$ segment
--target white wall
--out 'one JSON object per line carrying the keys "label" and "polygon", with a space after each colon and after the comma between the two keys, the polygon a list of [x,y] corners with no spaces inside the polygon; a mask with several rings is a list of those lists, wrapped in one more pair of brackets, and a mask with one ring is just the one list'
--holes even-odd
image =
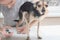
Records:
{"label": "white wall", "polygon": [[4,17],[1,11],[0,13],[0,18],[4,18]]}
{"label": "white wall", "polygon": [[50,7],[49,5],[48,10],[48,17],[60,17],[60,6],[52,6]]}

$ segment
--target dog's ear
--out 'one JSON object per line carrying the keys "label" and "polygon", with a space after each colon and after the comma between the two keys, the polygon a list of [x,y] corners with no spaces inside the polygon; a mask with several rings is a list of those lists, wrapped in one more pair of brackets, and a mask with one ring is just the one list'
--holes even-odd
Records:
{"label": "dog's ear", "polygon": [[38,5],[39,1],[35,3],[37,4],[35,5]]}
{"label": "dog's ear", "polygon": [[37,8],[37,6],[39,2],[39,1],[35,3],[34,4],[34,8]]}
{"label": "dog's ear", "polygon": [[48,7],[48,2],[46,2],[45,6]]}
{"label": "dog's ear", "polygon": [[48,4],[44,6],[48,7],[49,1],[45,2]]}
{"label": "dog's ear", "polygon": [[35,7],[33,8],[36,8],[36,4],[32,5]]}

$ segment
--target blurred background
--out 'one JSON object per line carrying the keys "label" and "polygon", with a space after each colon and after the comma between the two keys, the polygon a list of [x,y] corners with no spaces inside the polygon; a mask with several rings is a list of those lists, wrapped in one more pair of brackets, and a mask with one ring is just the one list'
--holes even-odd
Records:
{"label": "blurred background", "polygon": [[[48,14],[47,17],[43,20],[40,23],[40,35],[42,37],[42,40],[60,40],[60,0],[45,0],[48,3],[49,6],[48,6]],[[31,35],[32,37],[35,37],[36,35],[35,34],[36,34],[36,27],[33,27],[31,28]],[[4,18],[3,14],[2,14],[3,12],[0,11],[0,23],[3,19],[2,18]],[[33,32],[35,33],[34,35],[33,35]],[[1,7],[0,7],[0,10],[1,10]],[[31,1],[31,0],[28,0]],[[14,34],[14,35],[17,36]],[[34,38],[36,40],[36,39]],[[23,39],[23,40],[25,40]],[[33,35],[33,36],[32,36]]]}

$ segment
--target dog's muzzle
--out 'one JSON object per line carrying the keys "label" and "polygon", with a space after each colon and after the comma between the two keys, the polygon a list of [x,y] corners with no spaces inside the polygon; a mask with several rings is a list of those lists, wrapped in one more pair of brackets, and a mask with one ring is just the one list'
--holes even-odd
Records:
{"label": "dog's muzzle", "polygon": [[45,8],[43,6],[42,11],[43,12],[45,12]]}
{"label": "dog's muzzle", "polygon": [[44,6],[41,11],[42,13],[43,16],[45,12],[45,10]]}

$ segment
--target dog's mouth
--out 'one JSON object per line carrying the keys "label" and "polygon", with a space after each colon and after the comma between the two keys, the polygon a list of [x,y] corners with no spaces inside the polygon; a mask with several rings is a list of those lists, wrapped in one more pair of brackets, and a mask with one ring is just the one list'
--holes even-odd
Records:
{"label": "dog's mouth", "polygon": [[46,13],[44,12],[43,11],[41,15],[44,15]]}

